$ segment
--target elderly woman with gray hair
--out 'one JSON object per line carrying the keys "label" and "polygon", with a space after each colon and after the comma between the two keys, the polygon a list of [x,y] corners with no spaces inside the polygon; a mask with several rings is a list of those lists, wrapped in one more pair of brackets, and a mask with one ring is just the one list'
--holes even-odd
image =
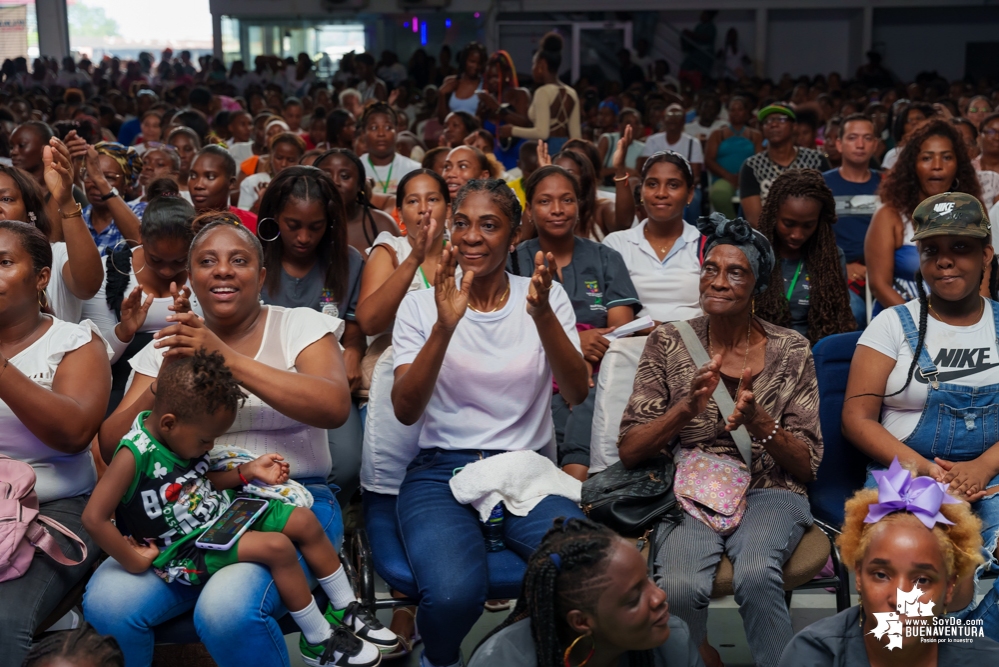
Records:
{"label": "elderly woman with gray hair", "polygon": [[724,552],[734,564],[734,588],[755,664],[769,667],[778,663],[782,650],[794,634],[783,596],[782,567],[812,522],[805,487],[815,476],[822,454],[816,377],[808,341],[798,333],[765,322],[753,316],[754,298],[766,289],[775,259],[768,239],[742,219],[730,220],[716,214],[700,219],[698,227],[706,237],[699,287],[703,317],[658,326],[649,338],[638,367],[634,389],[622,421],[618,453],[628,468],[672,450],[676,465],[675,492],[685,515],[684,520],[661,531],[656,542],[655,580],[666,590],[672,611],[689,625],[693,640],[702,646],[702,654],[712,652],[705,642],[708,606],[715,572]]}

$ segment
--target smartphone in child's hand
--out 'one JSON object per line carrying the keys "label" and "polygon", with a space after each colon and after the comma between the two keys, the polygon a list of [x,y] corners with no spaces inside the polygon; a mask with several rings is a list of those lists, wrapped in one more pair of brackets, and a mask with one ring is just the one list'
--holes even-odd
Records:
{"label": "smartphone in child's hand", "polygon": [[215,550],[227,550],[231,548],[261,514],[268,509],[268,500],[253,498],[237,498],[208,528],[198,539],[195,543],[197,547]]}

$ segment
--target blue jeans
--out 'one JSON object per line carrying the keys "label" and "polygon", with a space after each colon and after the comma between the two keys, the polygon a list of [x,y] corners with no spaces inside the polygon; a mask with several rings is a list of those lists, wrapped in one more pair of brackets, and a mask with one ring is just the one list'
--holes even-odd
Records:
{"label": "blue jeans", "polygon": [[848,290],[850,298],[850,303],[852,312],[857,322],[859,332],[863,330],[867,327],[867,312],[866,299],[850,290]]}
{"label": "blue jeans", "polygon": [[[138,575],[129,574],[115,560],[108,558],[98,569],[88,584],[84,600],[84,616],[102,634],[114,636],[124,652],[127,667],[144,667],[152,663],[154,644],[154,627],[193,608],[195,625],[199,636],[219,667],[245,667],[249,665],[288,666],[289,660],[284,637],[276,620],[287,612],[281,601],[268,567],[253,563],[239,563],[223,568],[202,587],[168,584],[150,570]],[[339,549],[343,536],[343,524],[340,507],[324,479],[300,480],[314,496],[313,511],[333,544]],[[310,581],[315,583],[300,554],[299,560]]]}
{"label": "blue jeans", "polygon": [[[488,573],[486,565],[486,549],[478,515],[471,506],[459,504],[450,491],[449,482],[455,470],[480,458],[480,452],[428,449],[421,452],[410,465],[400,489],[397,510],[401,537],[420,593],[419,628],[425,643],[425,658],[435,665],[450,665],[458,661],[461,642],[481,614],[488,594]],[[548,496],[524,518],[507,513],[504,522],[504,540],[507,547],[527,561],[557,517],[583,517],[582,512],[574,502],[560,496]],[[503,452],[481,452],[485,456]]]}
{"label": "blue jeans", "polygon": [[695,194],[690,204],[685,207],[684,216],[684,220],[691,221],[696,224],[696,221],[703,215],[702,210],[702,201],[703,195],[701,187],[697,186],[695,189]]}

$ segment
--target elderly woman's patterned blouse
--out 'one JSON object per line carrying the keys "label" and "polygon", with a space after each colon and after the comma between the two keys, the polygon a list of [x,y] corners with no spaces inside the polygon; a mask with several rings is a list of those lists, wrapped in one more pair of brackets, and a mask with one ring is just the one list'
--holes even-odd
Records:
{"label": "elderly woman's patterned blouse", "polygon": [[[786,430],[808,446],[812,473],[816,474],[823,452],[818,410],[819,400],[815,370],[808,341],[798,333],[757,319],[767,336],[764,368],[753,380],[753,389],[757,403]],[[673,406],[687,397],[691,381],[697,369],[676,328],[667,322],[656,328],[649,337],[638,367],[632,395],[623,416],[619,440],[634,426],[650,422],[662,416]],[[710,453],[743,460],[730,434],[724,428],[728,415],[722,416],[712,397],[705,411],[691,420],[679,433],[680,445],[686,448],[700,447]],[[751,488],[782,488],[805,495],[807,486],[778,465],[761,444],[753,443]],[[707,317],[701,317],[688,321],[707,350]]]}

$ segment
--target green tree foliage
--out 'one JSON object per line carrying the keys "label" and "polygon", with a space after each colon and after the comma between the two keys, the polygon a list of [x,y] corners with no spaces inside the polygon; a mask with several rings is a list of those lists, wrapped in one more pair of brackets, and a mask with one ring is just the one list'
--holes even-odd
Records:
{"label": "green tree foliage", "polygon": [[106,37],[119,36],[119,25],[113,18],[107,16],[104,8],[85,5],[78,1],[68,5],[68,20],[70,33],[74,36],[83,37]]}

